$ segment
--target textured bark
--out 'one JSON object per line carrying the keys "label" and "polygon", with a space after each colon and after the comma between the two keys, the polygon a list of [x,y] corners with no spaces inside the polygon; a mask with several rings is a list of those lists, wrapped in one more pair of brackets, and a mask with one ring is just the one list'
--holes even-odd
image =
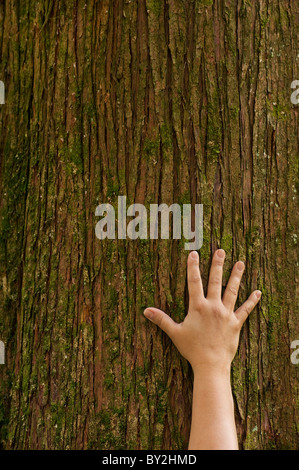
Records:
{"label": "textured bark", "polygon": [[6,364],[0,367],[0,414],[2,447],[17,449],[85,449],[181,449],[187,446],[190,423],[192,372],[166,336],[142,318],[143,307],[155,304],[179,322],[187,312],[186,257],[182,241],[98,240],[95,236],[95,207],[102,202],[117,204],[117,195],[127,195],[129,203],[204,203],[204,242],[199,254],[205,287],[212,252],[219,246],[227,251],[224,286],[233,263],[242,258],[247,266],[240,293],[241,303],[255,287],[263,291],[263,300],[243,328],[232,376],[240,447],[250,449],[298,447],[298,367],[290,362],[290,342],[298,338],[298,193],[298,108],[290,103],[291,81],[298,78],[298,12],[296,2],[285,0],[101,0],[43,0],[7,0],[0,3],[0,78],[6,86],[6,104],[0,107],[0,205],[1,209],[0,262],[0,338],[6,345]]}

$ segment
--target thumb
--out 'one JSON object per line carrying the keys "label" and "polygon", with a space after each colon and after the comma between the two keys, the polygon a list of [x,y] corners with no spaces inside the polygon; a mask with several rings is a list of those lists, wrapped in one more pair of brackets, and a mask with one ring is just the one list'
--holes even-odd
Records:
{"label": "thumb", "polygon": [[156,308],[151,307],[146,309],[145,308],[144,314],[146,318],[147,318],[155,324],[159,326],[170,338],[172,338],[175,332],[175,328],[179,325],[171,319],[167,314],[160,310]]}

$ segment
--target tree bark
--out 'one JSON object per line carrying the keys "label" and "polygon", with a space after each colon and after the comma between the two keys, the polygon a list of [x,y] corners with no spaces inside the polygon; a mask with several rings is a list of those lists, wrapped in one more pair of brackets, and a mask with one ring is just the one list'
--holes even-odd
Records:
{"label": "tree bark", "polygon": [[240,303],[256,288],[263,291],[262,301],[243,328],[232,375],[240,447],[247,449],[293,449],[298,447],[298,367],[290,362],[290,343],[298,337],[298,109],[290,100],[292,80],[298,79],[298,13],[295,2],[284,0],[137,0],[74,0],[6,1],[0,3],[0,79],[5,83],[6,103],[0,106],[0,227],[0,339],[5,342],[6,364],[0,366],[0,415],[2,448],[13,449],[181,449],[187,448],[191,410],[192,372],[166,336],[144,320],[142,313],[146,306],[158,306],[180,322],[187,313],[186,257],[182,240],[98,240],[95,236],[95,207],[105,201],[116,207],[118,195],[126,195],[129,203],[204,204],[204,243],[199,253],[202,276],[206,287],[211,254],[218,246],[226,250],[224,286],[233,263],[240,259],[247,264],[239,298]]}

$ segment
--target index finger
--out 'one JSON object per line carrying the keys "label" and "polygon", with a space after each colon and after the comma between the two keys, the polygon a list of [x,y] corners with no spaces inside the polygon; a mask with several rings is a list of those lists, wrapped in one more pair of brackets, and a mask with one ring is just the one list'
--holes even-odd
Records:
{"label": "index finger", "polygon": [[192,251],[188,257],[187,272],[188,281],[189,299],[190,306],[196,304],[196,302],[204,296],[202,281],[199,268],[199,257],[197,251]]}

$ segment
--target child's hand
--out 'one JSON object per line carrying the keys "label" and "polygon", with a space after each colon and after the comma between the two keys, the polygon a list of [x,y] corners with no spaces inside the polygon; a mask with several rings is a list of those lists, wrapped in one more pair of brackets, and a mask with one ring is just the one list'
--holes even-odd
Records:
{"label": "child's hand", "polygon": [[173,321],[167,314],[156,308],[147,308],[144,313],[146,317],[166,332],[180,352],[190,363],[194,371],[198,369],[202,371],[207,369],[220,371],[229,369],[237,350],[240,330],[244,322],[259,300],[261,295],[261,291],[254,291],[243,305],[234,312],[234,308],[242,275],[245,267],[242,261],[237,262],[233,269],[222,299],[221,300],[222,282],[222,276],[225,254],[224,250],[217,250],[214,254],[210,271],[207,297],[204,296],[203,288],[199,268],[199,259],[197,251],[191,252],[188,258],[189,311],[183,322],[179,324]]}

